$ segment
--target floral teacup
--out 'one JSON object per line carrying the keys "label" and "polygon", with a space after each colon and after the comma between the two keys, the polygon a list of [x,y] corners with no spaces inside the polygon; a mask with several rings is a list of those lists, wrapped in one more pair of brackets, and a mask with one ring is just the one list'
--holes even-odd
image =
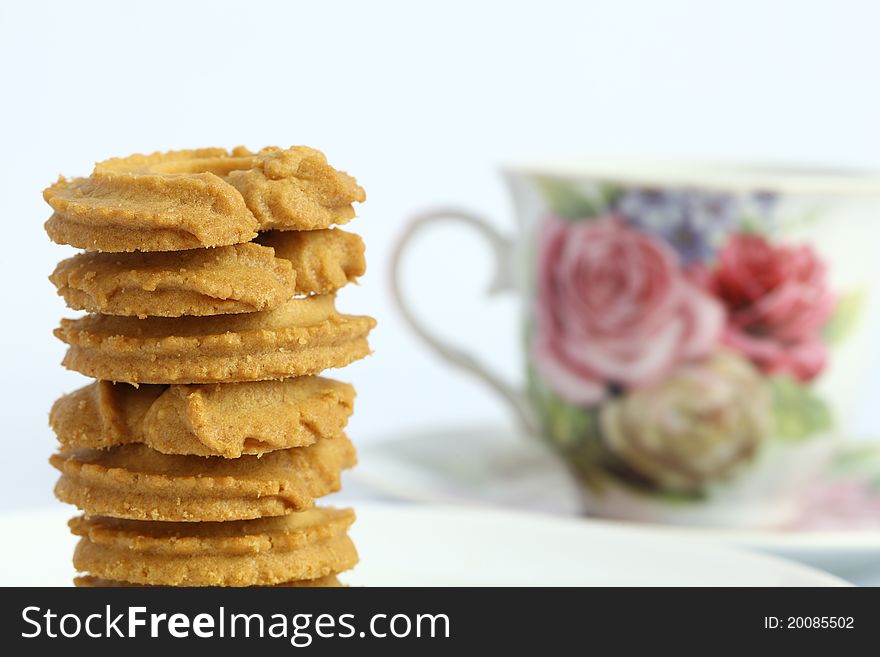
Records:
{"label": "floral teacup", "polygon": [[[401,241],[394,260],[395,296],[412,327],[445,357],[481,377],[509,401],[526,430],[551,442],[581,483],[587,512],[630,520],[730,526],[766,526],[786,523],[798,513],[802,490],[820,472],[864,397],[861,392],[879,312],[872,302],[880,279],[876,246],[880,241],[880,177],[845,173],[689,164],[608,161],[508,167],[505,171],[519,215],[519,239],[510,241],[481,219],[458,211],[434,211],[415,218]],[[396,275],[401,253],[412,234],[435,221],[452,219],[476,227],[490,241],[502,265],[497,285],[518,289],[522,298],[528,381],[525,393],[511,387],[462,352],[436,339],[413,315],[400,296]]]}

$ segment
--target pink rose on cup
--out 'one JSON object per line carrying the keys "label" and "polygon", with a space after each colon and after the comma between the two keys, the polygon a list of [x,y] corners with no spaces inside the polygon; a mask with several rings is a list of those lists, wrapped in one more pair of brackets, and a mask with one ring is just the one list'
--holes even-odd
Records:
{"label": "pink rose on cup", "polygon": [[760,235],[734,234],[719,252],[717,266],[709,279],[709,288],[725,304],[728,314],[728,322],[723,338],[724,342],[749,358],[765,373],[790,375],[801,381],[810,381],[824,369],[828,357],[819,333],[828,320],[834,305],[834,296],[828,287],[826,266],[809,245],[773,245]]}
{"label": "pink rose on cup", "polygon": [[575,404],[592,405],[602,401],[611,386],[634,388],[656,383],[681,360],[705,356],[716,346],[723,326],[723,309],[719,303],[687,279],[673,250],[660,240],[625,224],[621,219],[613,216],[573,224],[550,216],[538,232],[538,284],[536,306],[536,333],[533,345],[534,364],[546,384],[562,398]]}

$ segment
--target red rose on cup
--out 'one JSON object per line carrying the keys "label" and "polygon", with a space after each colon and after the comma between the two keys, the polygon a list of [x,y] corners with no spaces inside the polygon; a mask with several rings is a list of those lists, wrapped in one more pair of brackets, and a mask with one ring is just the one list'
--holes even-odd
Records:
{"label": "red rose on cup", "polygon": [[707,355],[717,343],[724,323],[721,305],[685,277],[675,252],[662,241],[611,216],[601,219],[572,223],[550,217],[538,231],[538,284],[536,304],[536,332],[533,345],[534,364],[543,381],[564,400],[589,406],[603,400],[611,385],[629,388],[648,385],[661,379],[680,360]]}
{"label": "red rose on cup", "polygon": [[719,252],[717,266],[711,274],[708,282],[710,289],[727,307],[728,321],[723,341],[749,358],[766,373],[790,375],[802,381],[810,381],[824,369],[827,357],[826,348],[820,338],[820,331],[828,320],[834,305],[834,296],[828,287],[826,266],[809,245],[773,245],[760,235],[734,234]]}

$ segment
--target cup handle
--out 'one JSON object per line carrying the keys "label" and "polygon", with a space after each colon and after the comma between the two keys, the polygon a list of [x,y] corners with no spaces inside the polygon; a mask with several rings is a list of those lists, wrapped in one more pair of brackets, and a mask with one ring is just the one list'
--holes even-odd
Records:
{"label": "cup handle", "polygon": [[486,296],[514,289],[514,251],[512,241],[500,233],[482,218],[466,211],[454,209],[438,209],[419,214],[413,217],[397,241],[391,256],[391,280],[392,294],[397,307],[410,328],[441,357],[456,366],[474,375],[500,395],[513,410],[523,429],[530,434],[537,434],[537,422],[533,411],[524,393],[504,380],[468,353],[446,342],[435,335],[418,319],[405,299],[401,287],[401,266],[402,256],[409,246],[413,237],[433,224],[450,223],[459,223],[475,229],[492,248],[496,265],[493,279]]}

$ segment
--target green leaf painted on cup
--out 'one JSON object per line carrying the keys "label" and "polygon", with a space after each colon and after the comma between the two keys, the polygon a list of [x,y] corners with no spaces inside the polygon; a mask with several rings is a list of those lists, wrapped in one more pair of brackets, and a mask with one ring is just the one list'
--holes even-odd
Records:
{"label": "green leaf painted on cup", "polygon": [[794,215],[776,217],[775,224],[777,225],[779,234],[786,235],[799,232],[808,231],[815,225],[823,220],[826,215],[822,208],[813,208]]}
{"label": "green leaf painted on cup", "polygon": [[832,427],[832,417],[828,405],[807,387],[788,377],[774,377],[769,380],[773,398],[773,405],[776,433],[781,438],[792,440],[804,439],[817,434],[829,431]]}
{"label": "green leaf painted on cup", "polygon": [[535,402],[544,425],[545,431],[555,446],[563,450],[568,449],[587,439],[594,439],[597,434],[595,413],[587,409],[566,403],[553,393],[547,389],[535,374],[530,371],[529,382],[530,391]]}
{"label": "green leaf painted on cup", "polygon": [[623,189],[617,184],[601,182],[598,187],[598,194],[600,201],[601,209],[602,213],[606,213],[612,209],[617,203],[623,193]]}
{"label": "green leaf painted on cup", "polygon": [[598,216],[601,210],[599,203],[589,198],[576,188],[574,184],[568,181],[547,177],[537,177],[536,182],[553,212],[563,218],[573,220],[586,219]]}
{"label": "green leaf painted on cup", "polygon": [[528,376],[529,392],[540,418],[544,436],[557,451],[580,481],[584,485],[595,493],[602,493],[608,477],[605,460],[607,455],[602,443],[598,423],[598,410],[576,406],[562,400],[545,386],[533,369],[529,367]]}
{"label": "green leaf painted on cup", "polygon": [[766,235],[768,228],[768,224],[766,219],[757,216],[745,215],[740,218],[738,222],[738,231],[742,233],[753,235]]}
{"label": "green leaf painted on cup", "polygon": [[836,344],[846,339],[851,333],[860,320],[866,295],[864,289],[856,289],[848,292],[840,296],[835,305],[834,311],[823,331],[823,337],[828,344]]}

